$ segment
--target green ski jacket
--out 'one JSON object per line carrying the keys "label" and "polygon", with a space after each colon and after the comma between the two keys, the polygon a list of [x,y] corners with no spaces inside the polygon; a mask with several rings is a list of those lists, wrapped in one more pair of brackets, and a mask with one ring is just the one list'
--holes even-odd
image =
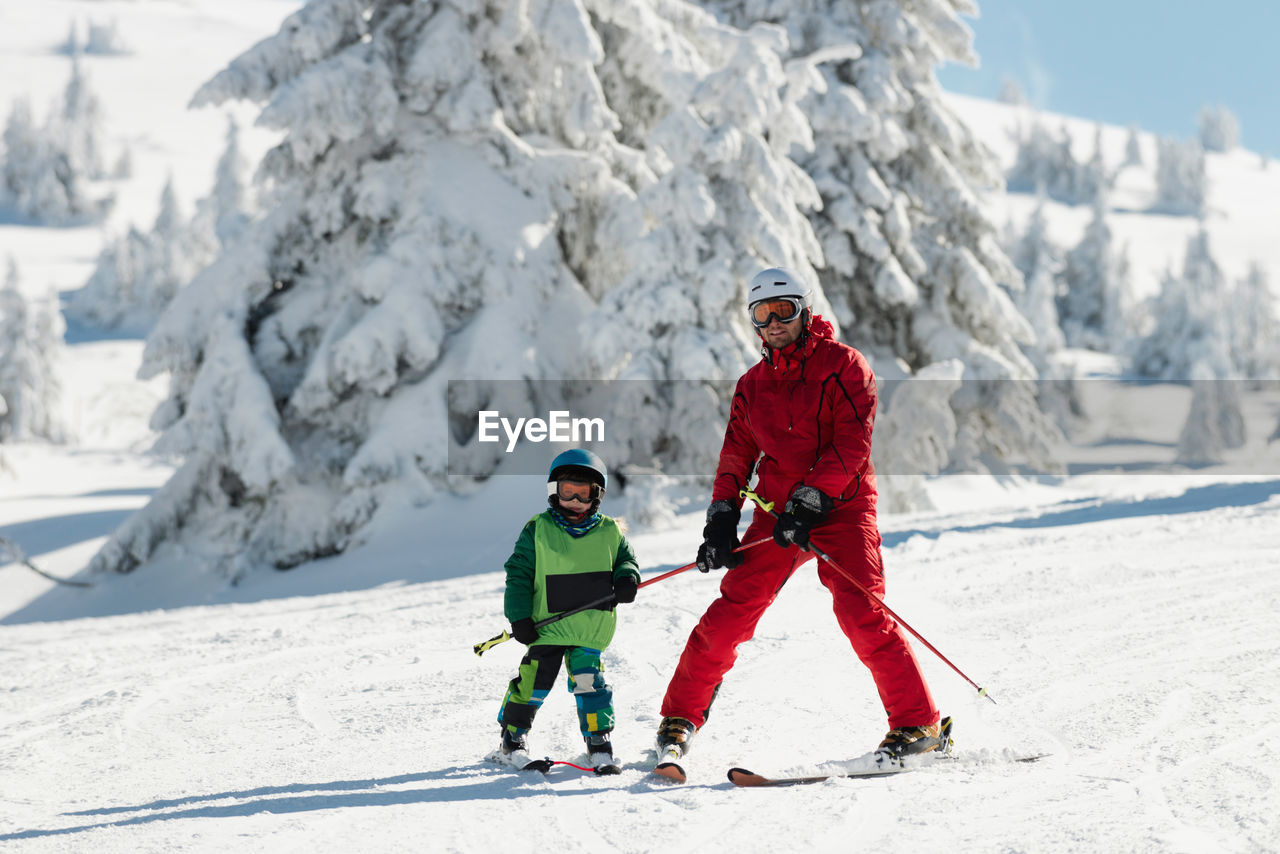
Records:
{"label": "green ski jacket", "polygon": [[[529,617],[539,621],[612,594],[614,579],[630,577],[639,582],[638,566],[633,549],[614,520],[606,515],[588,534],[575,538],[559,527],[548,510],[531,519],[521,531],[512,554],[506,563],[505,615],[510,622]],[[570,616],[540,629],[539,643],[605,649],[612,640],[616,627],[616,617],[613,606],[603,606]]]}

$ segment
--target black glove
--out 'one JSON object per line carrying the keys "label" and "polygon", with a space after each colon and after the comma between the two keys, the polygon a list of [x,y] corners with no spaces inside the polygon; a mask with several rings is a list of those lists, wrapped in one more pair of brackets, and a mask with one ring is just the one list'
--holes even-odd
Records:
{"label": "black glove", "polygon": [[814,487],[803,485],[794,490],[775,526],[772,535],[775,543],[784,548],[794,544],[808,552],[811,529],[822,522],[834,507],[832,499]]}
{"label": "black glove", "polygon": [[519,642],[526,645],[531,645],[537,642],[539,638],[539,634],[532,618],[524,618],[514,621],[511,625],[511,635]]}
{"label": "black glove", "polygon": [[613,583],[613,591],[616,602],[622,604],[634,602],[638,589],[638,582],[634,579],[628,576],[617,579]]}
{"label": "black glove", "polygon": [[740,565],[744,559],[742,555],[733,552],[740,544],[737,534],[737,527],[740,517],[740,510],[725,500],[717,500],[710,505],[707,512],[707,523],[703,530],[704,541],[699,548],[696,561],[698,569],[705,573],[714,568],[722,567],[731,569]]}

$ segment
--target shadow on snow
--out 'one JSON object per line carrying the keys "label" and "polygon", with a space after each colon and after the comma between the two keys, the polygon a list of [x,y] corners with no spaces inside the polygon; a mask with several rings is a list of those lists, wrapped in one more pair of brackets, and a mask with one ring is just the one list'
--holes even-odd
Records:
{"label": "shadow on snow", "polygon": [[[429,803],[448,803],[481,800],[500,800],[548,794],[542,783],[555,784],[556,778],[544,778],[533,772],[523,775],[496,766],[472,764],[431,772],[398,775],[393,777],[312,784],[294,784],[159,800],[136,806],[109,807],[66,813],[69,817],[106,816],[133,812],[152,811],[146,815],[57,828],[24,830],[0,834],[0,842],[63,836],[106,828],[135,826],[170,820],[212,818],[235,818],[268,813],[278,815],[347,808],[396,806]],[[636,782],[627,787],[634,794],[665,791],[668,787],[664,783]],[[382,787],[431,782],[444,783],[440,786],[390,791],[366,791]],[[598,788],[589,788],[555,791],[558,796],[584,795],[598,797]],[[450,779],[471,780],[491,767],[494,772],[482,781],[448,786]],[[199,804],[228,799],[242,799],[239,803],[199,806]],[[564,780],[584,778],[577,776]]]}

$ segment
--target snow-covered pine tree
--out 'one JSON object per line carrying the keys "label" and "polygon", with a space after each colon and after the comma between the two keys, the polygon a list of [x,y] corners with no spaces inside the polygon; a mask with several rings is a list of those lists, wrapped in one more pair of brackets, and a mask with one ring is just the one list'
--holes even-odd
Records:
{"label": "snow-covered pine tree", "polygon": [[[1045,200],[1042,196],[1027,223],[1025,231],[1012,247],[1011,259],[1022,275],[1024,287],[1013,294],[1015,304],[1036,332],[1033,352],[1043,356],[1062,348],[1065,342],[1060,326],[1057,305],[1057,277],[1062,269],[1063,261],[1061,251],[1048,236],[1045,212]],[[1042,362],[1037,364],[1038,370],[1044,367]]]}
{"label": "snow-covered pine tree", "polygon": [[1193,140],[1184,142],[1168,137],[1162,137],[1157,140],[1156,197],[1151,208],[1152,212],[1179,215],[1202,216],[1207,202],[1208,184],[1204,150],[1198,141]]}
{"label": "snow-covered pine tree", "polygon": [[3,197],[22,215],[35,221],[59,224],[100,218],[108,212],[114,202],[114,197],[92,198],[86,187],[87,182],[102,176],[100,141],[101,114],[97,99],[90,90],[77,58],[73,56],[71,77],[61,96],[54,105],[43,127],[36,127],[29,103],[25,98],[15,99],[4,130]]}
{"label": "snow-covered pine tree", "polygon": [[24,440],[34,438],[59,441],[63,438],[63,426],[59,414],[60,384],[57,378],[57,363],[62,345],[63,331],[61,314],[46,299],[33,306],[19,289],[19,273],[15,260],[8,258],[4,287],[0,289],[0,397],[6,402],[5,411],[0,416],[0,441]]}
{"label": "snow-covered pine tree", "polygon": [[1094,173],[1085,171],[1098,164],[1085,165],[1076,160],[1073,151],[1073,140],[1069,130],[1063,125],[1055,137],[1040,121],[1035,120],[1025,137],[1019,136],[1014,166],[1010,169],[1006,181],[1007,189],[1011,192],[1043,194],[1061,203],[1074,205],[1091,198],[1095,187],[1107,181]]}
{"label": "snow-covered pine tree", "polygon": [[47,131],[55,147],[65,154],[70,169],[90,180],[98,179],[104,176],[101,146],[103,117],[99,100],[91,88],[78,56],[72,56],[71,75],[60,100],[51,114]]}
{"label": "snow-covered pine tree", "polygon": [[1067,346],[1114,353],[1124,346],[1129,294],[1129,264],[1125,251],[1114,246],[1113,236],[1107,221],[1106,195],[1100,193],[1092,206],[1092,216],[1078,244],[1066,253],[1064,264],[1058,276],[1058,314]]}
{"label": "snow-covered pine tree", "polygon": [[5,196],[21,208],[20,198],[33,186],[40,165],[39,161],[42,155],[42,144],[28,98],[19,96],[12,102],[3,133],[3,158],[0,162],[2,168],[3,184],[0,188]]}
{"label": "snow-covered pine tree", "polygon": [[1062,198],[1064,185],[1069,190],[1074,181],[1074,174],[1077,165],[1073,159],[1068,163],[1061,162],[1063,147],[1038,118],[1032,121],[1028,129],[1018,132],[1015,161],[1006,178],[1006,186],[1009,192],[1031,193],[1049,195],[1061,201],[1070,201]]}
{"label": "snow-covered pine tree", "polygon": [[646,179],[623,216],[605,224],[627,272],[619,277],[590,276],[606,288],[599,306],[583,326],[592,373],[600,377],[629,381],[613,386],[620,393],[639,397],[628,410],[636,414],[615,428],[614,437],[628,446],[632,460],[679,473],[713,473],[723,437],[724,416],[735,378],[754,360],[758,341],[745,320],[745,282],[763,267],[785,265],[814,283],[812,266],[822,255],[803,210],[819,202],[813,182],[786,155],[793,142],[808,144],[809,125],[793,101],[809,84],[801,68],[788,80],[778,52],[785,50],[785,35],[777,27],[759,27],[745,33],[718,23],[712,14],[690,7],[646,28],[642,25],[643,5],[603,2],[598,10],[605,58],[599,70],[609,102],[635,105],[619,136],[645,154]]}
{"label": "snow-covered pine tree", "polygon": [[1234,364],[1239,376],[1253,384],[1280,379],[1280,320],[1277,316],[1277,301],[1265,269],[1259,263],[1253,262],[1245,278],[1239,281],[1230,296],[1229,333]]}
{"label": "snow-covered pine tree", "polygon": [[1109,194],[1114,182],[1114,176],[1108,171],[1103,153],[1102,134],[1102,125],[1096,125],[1093,152],[1089,160],[1079,165],[1076,187],[1076,203],[1094,206],[1105,203],[1105,197]]}
{"label": "snow-covered pine tree", "polygon": [[1182,272],[1178,275],[1169,270],[1163,278],[1161,290],[1150,302],[1148,314],[1153,320],[1152,326],[1136,343],[1132,358],[1133,371],[1140,376],[1183,382],[1192,378],[1192,368],[1200,363],[1214,378],[1225,379],[1233,376],[1226,316],[1226,294],[1225,277],[1210,248],[1208,235],[1203,227],[1187,241]]}
{"label": "snow-covered pine tree", "polygon": [[117,21],[113,18],[106,22],[90,21],[87,26],[87,33],[84,53],[101,56],[114,56],[125,55],[131,52],[128,46],[120,34]]}
{"label": "snow-covered pine tree", "polygon": [[1125,156],[1121,168],[1132,166],[1141,166],[1143,162],[1138,126],[1131,124],[1128,129],[1125,151]]}
{"label": "snow-covered pine tree", "polygon": [[1004,76],[1001,81],[996,101],[1013,106],[1023,107],[1028,105],[1029,101],[1022,86],[1012,77]]}
{"label": "snow-covered pine tree", "polygon": [[1000,185],[1002,178],[996,160],[943,104],[934,68],[946,61],[973,63],[972,34],[957,16],[976,11],[967,0],[844,2],[817,0],[784,3],[755,0],[703,0],[723,20],[741,28],[760,21],[781,24],[789,35],[789,58],[814,66],[823,85],[800,104],[813,126],[814,149],[791,154],[817,183],[824,205],[810,214],[826,260],[818,275],[845,339],[871,357],[880,376],[911,375],[935,363],[956,359],[964,368],[965,384],[948,399],[955,415],[956,436],[938,437],[937,446],[953,448],[949,467],[1002,469],[1018,460],[1042,469],[1053,467],[1049,446],[1057,430],[1035,405],[1034,368],[1019,347],[1035,336],[1000,284],[1018,288],[1018,273],[1000,247],[995,226],[982,207],[975,189]]}
{"label": "snow-covered pine tree", "polygon": [[[182,456],[184,464],[154,499],[117,531],[91,564],[95,570],[130,570],[180,530],[192,552],[235,573],[263,564],[284,568],[345,549],[381,506],[422,501],[456,485],[447,474],[458,460],[480,474],[500,464],[501,448],[473,443],[476,409],[545,412],[559,385],[535,381],[580,376],[587,364],[579,324],[596,299],[643,261],[668,270],[664,244],[639,257],[617,239],[648,234],[647,211],[668,209],[649,197],[672,191],[705,210],[706,199],[684,151],[644,152],[638,146],[698,138],[690,124],[716,127],[724,159],[754,151],[762,164],[774,158],[759,127],[733,127],[732,116],[754,114],[733,99],[697,110],[719,83],[705,84],[736,51],[759,51],[771,34],[708,29],[702,12],[678,0],[475,0],[414,4],[384,0],[313,0],[197,92],[195,106],[242,98],[265,104],[258,123],[285,133],[259,169],[261,215],[174,300],[147,341],[142,374],[170,373],[170,397],[153,418],[165,450]],[[727,219],[709,217],[707,244],[726,260],[749,235],[724,232]],[[678,306],[654,303],[651,314],[674,318]],[[627,136],[630,128],[656,128],[650,140]],[[219,536],[201,547],[200,534],[215,529]],[[506,383],[449,382],[474,378]],[[679,167],[679,181],[661,179]]]}
{"label": "snow-covered pine tree", "polygon": [[1200,143],[1205,151],[1229,152],[1239,144],[1240,129],[1238,119],[1232,111],[1222,105],[1204,106],[1200,112],[1198,120],[1198,134]]}
{"label": "snow-covered pine tree", "polygon": [[205,244],[212,253],[232,243],[243,232],[250,218],[248,212],[248,195],[245,183],[246,162],[240,147],[239,128],[234,116],[229,114],[225,146],[216,166],[213,186],[206,197],[197,201],[192,223],[193,237]]}
{"label": "snow-covered pine tree", "polygon": [[152,327],[161,313],[174,297],[215,254],[213,234],[196,233],[180,212],[171,176],[162,190],[154,226],[146,234],[131,227],[123,237],[112,242],[101,251],[95,268],[83,287],[71,296],[67,308],[69,316],[93,326],[144,333]]}
{"label": "snow-covered pine tree", "polygon": [[67,36],[61,44],[56,48],[56,52],[65,55],[73,57],[78,55],[81,50],[78,27],[76,22],[73,18],[69,23]]}
{"label": "snow-covered pine tree", "polygon": [[1178,438],[1176,461],[1186,465],[1199,466],[1223,463],[1225,450],[1244,446],[1245,434],[1238,383],[1215,375],[1217,370],[1207,359],[1193,363],[1190,374],[1191,400],[1187,418]]}

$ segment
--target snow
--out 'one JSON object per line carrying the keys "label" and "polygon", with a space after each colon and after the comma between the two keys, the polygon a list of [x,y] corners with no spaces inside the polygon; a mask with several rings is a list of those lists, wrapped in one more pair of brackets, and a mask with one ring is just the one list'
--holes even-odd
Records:
{"label": "snow", "polygon": [[[511,845],[571,851],[838,850],[854,839],[869,850],[1202,851],[1276,850],[1280,828],[1271,805],[1280,750],[1257,732],[1280,706],[1275,620],[1280,584],[1270,565],[1280,507],[1280,478],[1092,476],[1043,487],[1005,488],[984,477],[940,484],[939,511],[883,519],[890,605],[997,699],[992,704],[916,645],[943,711],[956,717],[957,759],[934,768],[886,780],[836,781],[800,790],[738,791],[723,776],[734,765],[765,773],[813,773],[825,762],[851,760],[876,743],[885,725],[870,680],[846,646],[810,563],[785,588],[742,653],[687,761],[691,783],[679,789],[646,778],[644,767],[662,693],[686,635],[713,594],[717,578],[686,572],[648,588],[620,614],[620,631],[605,660],[615,692],[622,777],[596,778],[558,767],[545,779],[518,775],[482,760],[497,742],[496,709],[520,654],[513,641],[475,658],[470,645],[501,632],[501,572],[463,573],[461,566],[494,566],[542,494],[536,478],[498,478],[485,507],[467,506],[447,521],[472,523],[448,541],[429,517],[383,533],[359,552],[216,592],[166,587],[155,565],[87,591],[45,590],[3,620],[0,765],[21,771],[0,781],[0,839],[8,850],[222,850],[239,844],[262,850],[502,850]],[[41,567],[63,574],[83,561],[101,515],[138,497],[129,490],[104,490],[101,463],[82,492],[46,486],[44,498],[8,493],[0,506],[7,534],[21,504],[79,549],[42,547]],[[532,731],[534,754],[581,761],[571,697],[557,688]],[[687,512],[672,529],[634,537],[647,578],[690,559],[701,520]],[[146,483],[146,472],[117,466],[118,482]],[[1011,763],[1013,756],[1042,751],[1053,755],[1032,766]],[[5,601],[13,583],[35,575],[5,567]]]}
{"label": "snow", "polygon": [[[928,478],[933,511],[881,517],[890,605],[998,701],[991,704],[917,643],[917,652],[943,712],[956,718],[957,758],[914,774],[793,789],[734,790],[724,776],[733,765],[768,774],[805,773],[860,756],[882,737],[885,720],[869,677],[846,646],[811,564],[799,569],[746,645],[688,759],[689,785],[658,784],[643,773],[661,697],[687,634],[714,595],[718,576],[686,572],[642,590],[636,604],[621,608],[618,636],[604,658],[615,693],[622,777],[598,778],[560,767],[545,778],[521,776],[482,760],[497,743],[496,709],[521,653],[513,641],[476,658],[470,646],[501,631],[502,564],[522,523],[543,505],[540,477],[496,476],[467,496],[379,514],[360,548],[288,571],[252,574],[233,586],[223,574],[190,574],[179,551],[83,590],[58,586],[12,562],[0,564],[0,843],[4,852],[297,850],[566,851],[1280,851],[1280,750],[1264,728],[1280,714],[1280,580],[1273,568],[1280,506],[1279,443],[1251,448],[1263,465],[1135,476],[1108,472],[1168,464],[1190,390],[1151,384],[1119,400],[1067,477],[1025,482],[981,476]],[[220,111],[181,112],[196,87],[297,7],[296,1],[0,2],[0,108],[25,91],[38,112],[65,82],[67,22],[116,20],[130,55],[84,59],[115,142],[135,145],[135,171],[106,231],[150,220],[167,173],[188,202],[207,190],[226,124]],[[173,474],[173,463],[144,454],[155,438],[147,419],[166,396],[165,379],[136,380],[143,343],[71,328],[60,370],[69,443],[0,445],[0,535],[20,545],[39,567],[62,578],[79,575],[107,536]],[[1228,276],[1241,275],[1253,259],[1280,270],[1273,238],[1279,171],[1243,151],[1209,156],[1212,237]],[[13,253],[31,294],[82,285],[104,235],[92,228],[40,229],[0,221],[0,256]],[[1130,246],[1140,292],[1153,292],[1163,270],[1178,263],[1195,221],[1139,213],[1152,189],[1134,169],[1122,173],[1115,230]],[[695,495],[664,523],[632,535],[646,579],[687,563],[696,551],[705,496]],[[568,692],[554,690],[531,736],[534,753],[580,762],[583,753]],[[1000,143],[1011,107],[969,101],[956,108],[991,145]],[[1047,225],[1069,246],[1088,223],[1088,210],[1051,204]],[[1266,435],[1280,405],[1259,397],[1250,437]],[[1120,162],[1127,131],[1104,128],[1110,163]],[[1034,198],[998,197],[1011,216],[1029,216]],[[609,495],[605,512],[624,513],[626,496]],[[1052,754],[1034,765],[1010,761],[1033,751]],[[1081,122],[1076,138],[1089,146],[1093,125]],[[1114,366],[1097,362],[1086,372],[1113,376]],[[512,232],[531,217],[510,215]]]}

